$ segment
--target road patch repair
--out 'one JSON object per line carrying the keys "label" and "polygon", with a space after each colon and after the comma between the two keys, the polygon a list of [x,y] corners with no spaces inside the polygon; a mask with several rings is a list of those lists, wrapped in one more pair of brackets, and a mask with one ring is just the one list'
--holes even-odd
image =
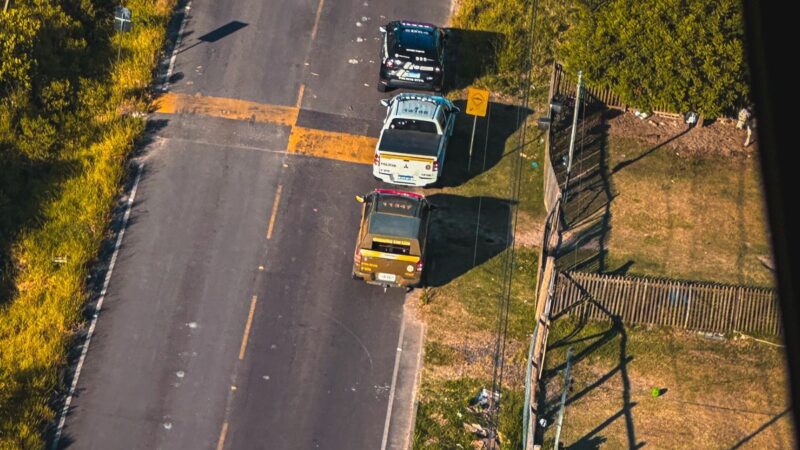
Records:
{"label": "road patch repair", "polygon": [[258,122],[291,127],[287,148],[288,153],[361,164],[371,164],[377,139],[373,137],[338,131],[316,129],[296,125],[301,108],[259,103],[236,99],[176,93],[165,93],[157,98],[153,104],[154,112],[162,114],[175,114],[196,115],[242,121]]}

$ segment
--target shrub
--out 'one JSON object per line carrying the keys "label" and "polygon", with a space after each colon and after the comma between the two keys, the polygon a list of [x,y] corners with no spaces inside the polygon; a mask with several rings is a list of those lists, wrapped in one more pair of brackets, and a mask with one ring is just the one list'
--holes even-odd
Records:
{"label": "shrub", "polygon": [[730,111],[744,102],[748,93],[746,66],[744,61],[742,7],[738,0],[715,0],[707,2],[686,2],[679,0],[660,0],[656,2],[639,2],[632,0],[614,0],[595,6],[579,1],[575,26],[568,30],[563,48],[565,63],[571,71],[583,70],[587,82],[608,87],[618,93],[624,102],[645,109],[663,109],[681,112],[692,110],[714,117]]}

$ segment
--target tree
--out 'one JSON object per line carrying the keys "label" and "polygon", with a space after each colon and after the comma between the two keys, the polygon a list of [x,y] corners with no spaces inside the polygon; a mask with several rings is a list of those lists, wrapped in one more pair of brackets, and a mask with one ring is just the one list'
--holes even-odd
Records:
{"label": "tree", "polygon": [[739,0],[712,0],[705,2],[686,2],[682,0],[660,0],[653,2],[642,2],[631,0],[612,0],[595,6],[579,2],[575,25],[569,29],[562,50],[567,67],[572,71],[583,70],[587,82],[610,88],[618,94],[624,102],[643,109],[665,109],[677,112],[698,111],[711,118],[731,111],[746,101],[748,93],[747,70],[744,59],[742,9]]}

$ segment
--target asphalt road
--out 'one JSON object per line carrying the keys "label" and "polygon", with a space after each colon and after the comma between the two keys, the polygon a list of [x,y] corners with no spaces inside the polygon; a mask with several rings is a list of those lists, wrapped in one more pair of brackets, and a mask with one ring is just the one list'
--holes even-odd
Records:
{"label": "asphalt road", "polygon": [[[380,449],[402,315],[403,293],[368,286],[349,279],[359,209],[353,198],[376,187],[368,166],[285,153],[291,128],[284,125],[177,114],[152,117],[153,140],[142,153],[143,173],[127,231],[60,443],[60,448],[101,449],[260,449]],[[179,93],[197,94],[285,106],[302,106],[298,119],[316,127],[371,134],[382,115],[376,84],[379,24],[398,17],[444,23],[450,6],[446,0],[389,0],[317,1],[245,0],[193,0],[169,90]]]}

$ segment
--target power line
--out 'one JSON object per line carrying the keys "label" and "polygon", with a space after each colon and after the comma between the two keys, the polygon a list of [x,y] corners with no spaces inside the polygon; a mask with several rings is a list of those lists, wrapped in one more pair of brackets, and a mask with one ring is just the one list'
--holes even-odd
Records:
{"label": "power line", "polygon": [[[521,74],[520,89],[522,101],[517,110],[516,129],[522,129],[520,135],[517,156],[512,167],[511,188],[511,197],[512,203],[509,210],[509,224],[506,241],[509,248],[504,263],[504,281],[503,292],[498,300],[498,315],[493,366],[492,393],[491,398],[493,407],[490,411],[490,418],[495,437],[499,426],[499,405],[494,405],[494,392],[499,394],[502,390],[502,384],[504,372],[504,356],[507,339],[508,323],[508,317],[512,287],[515,250],[514,238],[518,219],[518,203],[522,174],[522,153],[526,143],[527,131],[527,114],[530,98],[530,89],[533,66],[533,53],[534,33],[538,7],[538,0],[534,0],[531,7],[531,18],[528,37],[526,65],[525,72]],[[496,440],[491,440],[493,448]],[[523,109],[527,112],[523,116]]]}

